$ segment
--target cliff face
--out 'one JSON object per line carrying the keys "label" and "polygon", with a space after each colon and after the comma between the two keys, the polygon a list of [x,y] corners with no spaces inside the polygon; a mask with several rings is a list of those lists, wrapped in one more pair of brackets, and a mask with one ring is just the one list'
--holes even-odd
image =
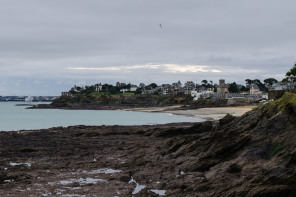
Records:
{"label": "cliff face", "polygon": [[[256,108],[240,117],[226,116],[218,122],[207,122],[192,124],[178,124],[128,127],[112,126],[91,127],[81,126],[51,129],[31,132],[25,131],[20,133],[12,132],[0,132],[0,196],[9,193],[13,196],[19,196],[21,190],[24,196],[39,196],[47,194],[58,195],[57,191],[64,195],[75,194],[80,195],[117,196],[158,196],[154,191],[161,192],[168,196],[290,196],[296,196],[296,94],[287,93],[280,99]],[[101,173],[107,169],[117,170],[114,174]],[[104,180],[86,184],[87,180]],[[29,186],[32,190],[25,190]],[[11,165],[15,163],[19,165]]]}
{"label": "cliff face", "polygon": [[194,191],[203,196],[296,196],[296,190],[296,94],[286,93],[282,98],[276,101],[255,109],[238,118],[227,116],[216,125],[214,125],[212,130],[207,132],[202,132],[192,137],[179,136],[172,139],[167,143],[167,154],[173,155],[179,162],[179,167],[185,171],[190,172],[200,172],[201,178],[196,180],[186,189]]}

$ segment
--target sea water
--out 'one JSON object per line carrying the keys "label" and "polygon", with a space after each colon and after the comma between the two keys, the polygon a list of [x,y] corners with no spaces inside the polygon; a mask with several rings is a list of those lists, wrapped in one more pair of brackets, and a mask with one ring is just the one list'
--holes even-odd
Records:
{"label": "sea water", "polygon": [[[23,130],[41,129],[61,126],[66,127],[66,126],[83,125],[97,126],[102,125],[149,125],[170,123],[179,122],[200,122],[205,120],[199,118],[182,116],[165,113],[157,113],[139,112],[116,110],[71,110],[49,109],[25,109],[29,106],[16,106],[16,104],[25,104],[20,102],[0,102],[0,131]],[[31,103],[34,104],[41,104],[39,103]]]}

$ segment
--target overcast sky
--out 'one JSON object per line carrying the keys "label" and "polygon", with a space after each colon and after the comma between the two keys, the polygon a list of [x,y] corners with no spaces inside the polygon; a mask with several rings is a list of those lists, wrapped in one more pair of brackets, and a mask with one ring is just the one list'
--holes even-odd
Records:
{"label": "overcast sky", "polygon": [[180,80],[183,84],[187,81],[199,83],[204,79],[211,80],[217,83],[219,78],[224,78],[228,82],[235,82],[243,84],[245,79],[265,79],[271,77],[281,80],[289,69],[294,65],[296,50],[296,0],[276,0],[151,0],[147,1],[133,0],[0,0],[0,23],[1,27],[0,36],[0,95],[59,95],[61,91],[66,91],[75,85],[90,85],[101,82],[115,85],[117,81],[135,84],[142,82],[146,84],[154,82],[158,84],[176,82]]}

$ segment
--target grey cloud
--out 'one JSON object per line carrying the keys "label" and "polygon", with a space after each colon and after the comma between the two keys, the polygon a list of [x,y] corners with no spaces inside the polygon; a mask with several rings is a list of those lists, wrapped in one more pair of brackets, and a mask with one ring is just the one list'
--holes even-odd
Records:
{"label": "grey cloud", "polygon": [[[2,79],[11,82],[23,77],[28,81],[33,80],[47,79],[44,83],[40,83],[35,86],[28,82],[28,86],[37,93],[48,83],[54,84],[58,91],[69,86],[69,82],[76,82],[83,81],[91,83],[97,80],[105,80],[111,84],[117,81],[134,79],[136,84],[142,80],[149,81],[155,81],[200,80],[204,78],[216,80],[222,77],[230,81],[244,82],[242,79],[256,77],[262,79],[269,75],[280,77],[291,67],[295,60],[295,39],[296,21],[295,12],[296,2],[292,0],[281,2],[274,0],[241,0],[210,1],[196,0],[164,0],[160,1],[154,0],[147,1],[129,0],[122,1],[118,0],[111,1],[103,0],[62,0],[41,1],[35,0],[20,1],[14,0],[6,0],[1,2],[0,11],[0,23],[1,27],[0,38],[0,75]],[[224,72],[220,73],[167,73],[161,68],[157,71],[149,69],[136,70],[120,73],[104,71],[95,73],[91,71],[75,72],[67,70],[68,67],[107,67],[141,65],[148,64],[208,65]],[[227,74],[225,70],[241,70],[255,69],[263,72]],[[163,28],[158,27],[161,22]],[[7,91],[3,90],[0,95]]]}

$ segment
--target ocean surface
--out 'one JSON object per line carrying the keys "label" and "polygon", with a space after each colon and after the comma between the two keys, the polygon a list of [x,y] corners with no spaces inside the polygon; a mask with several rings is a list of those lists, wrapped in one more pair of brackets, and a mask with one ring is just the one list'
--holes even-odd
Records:
{"label": "ocean surface", "polygon": [[[29,106],[16,106],[16,104],[25,104],[25,102],[0,102],[0,131],[24,130],[39,129],[62,126],[64,127],[78,125],[97,125],[95,126],[103,125],[146,125],[161,124],[177,122],[199,122],[204,120],[199,118],[182,116],[165,113],[158,113],[138,112],[115,110],[70,110],[48,109],[24,109]],[[31,103],[34,104],[42,104],[40,103]]]}

